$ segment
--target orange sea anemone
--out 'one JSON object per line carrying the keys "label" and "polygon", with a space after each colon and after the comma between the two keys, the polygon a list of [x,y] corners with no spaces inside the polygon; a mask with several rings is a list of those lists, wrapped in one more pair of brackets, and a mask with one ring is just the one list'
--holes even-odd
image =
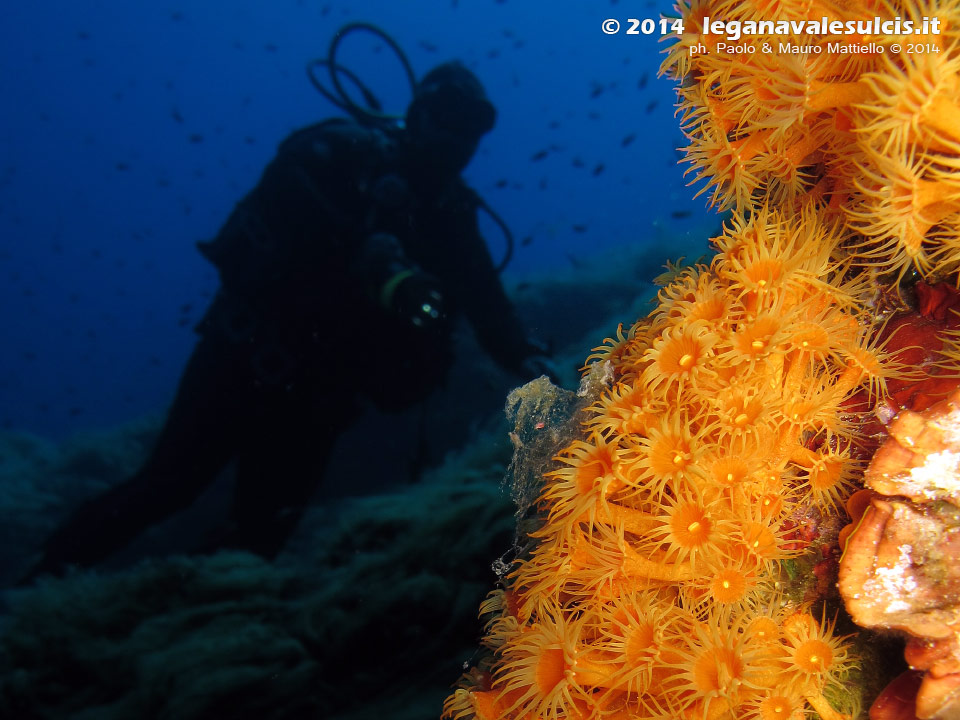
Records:
{"label": "orange sea anemone", "polygon": [[649,364],[643,375],[643,382],[656,397],[663,397],[681,391],[685,386],[696,385],[702,374],[710,372],[708,364],[716,338],[705,323],[696,322],[670,328],[654,341],[651,348],[645,353],[644,358]]}
{"label": "orange sea anemone", "polygon": [[502,661],[495,677],[502,689],[501,703],[511,703],[502,713],[507,715],[516,712],[549,720],[571,717],[591,705],[589,694],[581,685],[575,670],[578,656],[578,624],[566,622],[559,617],[543,613],[538,622],[504,645],[501,651]]}
{"label": "orange sea anemone", "polygon": [[830,623],[819,623],[806,613],[799,613],[786,618],[783,623],[782,640],[785,652],[782,662],[780,685],[790,692],[801,694],[820,715],[823,720],[830,720],[841,717],[823,696],[824,689],[831,684],[835,684],[847,675],[852,664],[845,639],[837,637],[834,633],[835,620]]}

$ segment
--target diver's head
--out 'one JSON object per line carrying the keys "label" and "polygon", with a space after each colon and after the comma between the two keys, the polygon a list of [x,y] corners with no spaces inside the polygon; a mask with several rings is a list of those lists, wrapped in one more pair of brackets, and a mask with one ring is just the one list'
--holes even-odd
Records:
{"label": "diver's head", "polygon": [[406,116],[407,135],[420,168],[442,179],[459,174],[468,164],[474,153],[482,135],[493,128],[496,112],[475,75],[458,61],[440,64],[424,76],[417,86]]}

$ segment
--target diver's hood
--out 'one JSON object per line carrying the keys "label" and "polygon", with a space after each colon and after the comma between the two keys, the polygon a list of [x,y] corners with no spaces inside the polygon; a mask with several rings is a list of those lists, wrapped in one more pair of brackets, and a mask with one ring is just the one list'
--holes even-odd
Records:
{"label": "diver's hood", "polygon": [[[441,131],[459,135],[474,142],[494,127],[496,112],[477,77],[460,62],[452,61],[440,65],[426,74],[418,84],[412,101],[407,113],[407,124],[414,132],[420,125],[428,125]],[[422,116],[427,116],[428,122],[424,123]]]}

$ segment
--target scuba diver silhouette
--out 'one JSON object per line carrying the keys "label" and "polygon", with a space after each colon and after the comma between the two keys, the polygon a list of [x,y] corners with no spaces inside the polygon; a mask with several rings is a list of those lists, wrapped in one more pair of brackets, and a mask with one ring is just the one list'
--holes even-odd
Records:
{"label": "scuba diver silhouette", "polygon": [[[442,381],[451,361],[451,320],[457,313],[467,317],[482,347],[500,366],[527,380],[550,368],[541,347],[528,339],[505,292],[476,221],[483,202],[459,177],[495,120],[495,111],[478,79],[458,61],[434,67],[418,84],[401,50],[379,28],[356,23],[338,31],[327,58],[308,65],[311,81],[352,119],[331,119],[295,132],[283,142],[255,188],[237,205],[214,240],[197,245],[218,270],[222,284],[198,328],[199,340],[185,368],[167,420],[146,463],[132,478],[81,505],[45,542],[43,557],[23,581],[73,565],[95,565],[152,525],[191,505],[229,462],[236,461],[236,476],[228,527],[213,546],[245,549],[269,558],[279,553],[318,485],[336,437],[358,416],[358,401],[366,397],[381,409],[400,410],[423,398]],[[414,91],[403,123],[379,114],[375,99],[353,74],[335,64],[336,46],[347,33],[361,28],[381,35],[400,56]],[[342,73],[363,91],[369,109],[357,107],[343,91],[337,73]],[[318,84],[313,68],[327,66],[339,100]]]}

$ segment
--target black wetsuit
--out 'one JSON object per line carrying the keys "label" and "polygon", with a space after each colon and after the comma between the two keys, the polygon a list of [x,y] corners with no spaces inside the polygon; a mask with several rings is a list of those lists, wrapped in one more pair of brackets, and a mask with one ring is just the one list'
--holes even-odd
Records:
{"label": "black wetsuit", "polygon": [[[219,269],[222,286],[198,329],[201,336],[185,370],[167,420],[149,460],[134,477],[80,507],[46,543],[46,556],[35,572],[60,570],[67,564],[91,565],[123,546],[145,528],[190,505],[230,461],[236,459],[236,486],[229,533],[218,544],[247,549],[269,557],[280,550],[316,487],[334,441],[356,415],[358,397],[366,395],[382,408],[398,410],[423,397],[442,379],[452,357],[446,323],[425,332],[380,305],[376,291],[396,263],[397,250],[410,265],[439,281],[447,313],[467,316],[482,347],[503,367],[520,372],[523,361],[534,353],[504,292],[477,224],[475,195],[459,178],[443,184],[426,182],[398,139],[348,121],[328,121],[294,133],[282,146],[255,189],[239,203],[216,238],[200,249]],[[401,246],[384,249],[370,238],[394,236]]]}

